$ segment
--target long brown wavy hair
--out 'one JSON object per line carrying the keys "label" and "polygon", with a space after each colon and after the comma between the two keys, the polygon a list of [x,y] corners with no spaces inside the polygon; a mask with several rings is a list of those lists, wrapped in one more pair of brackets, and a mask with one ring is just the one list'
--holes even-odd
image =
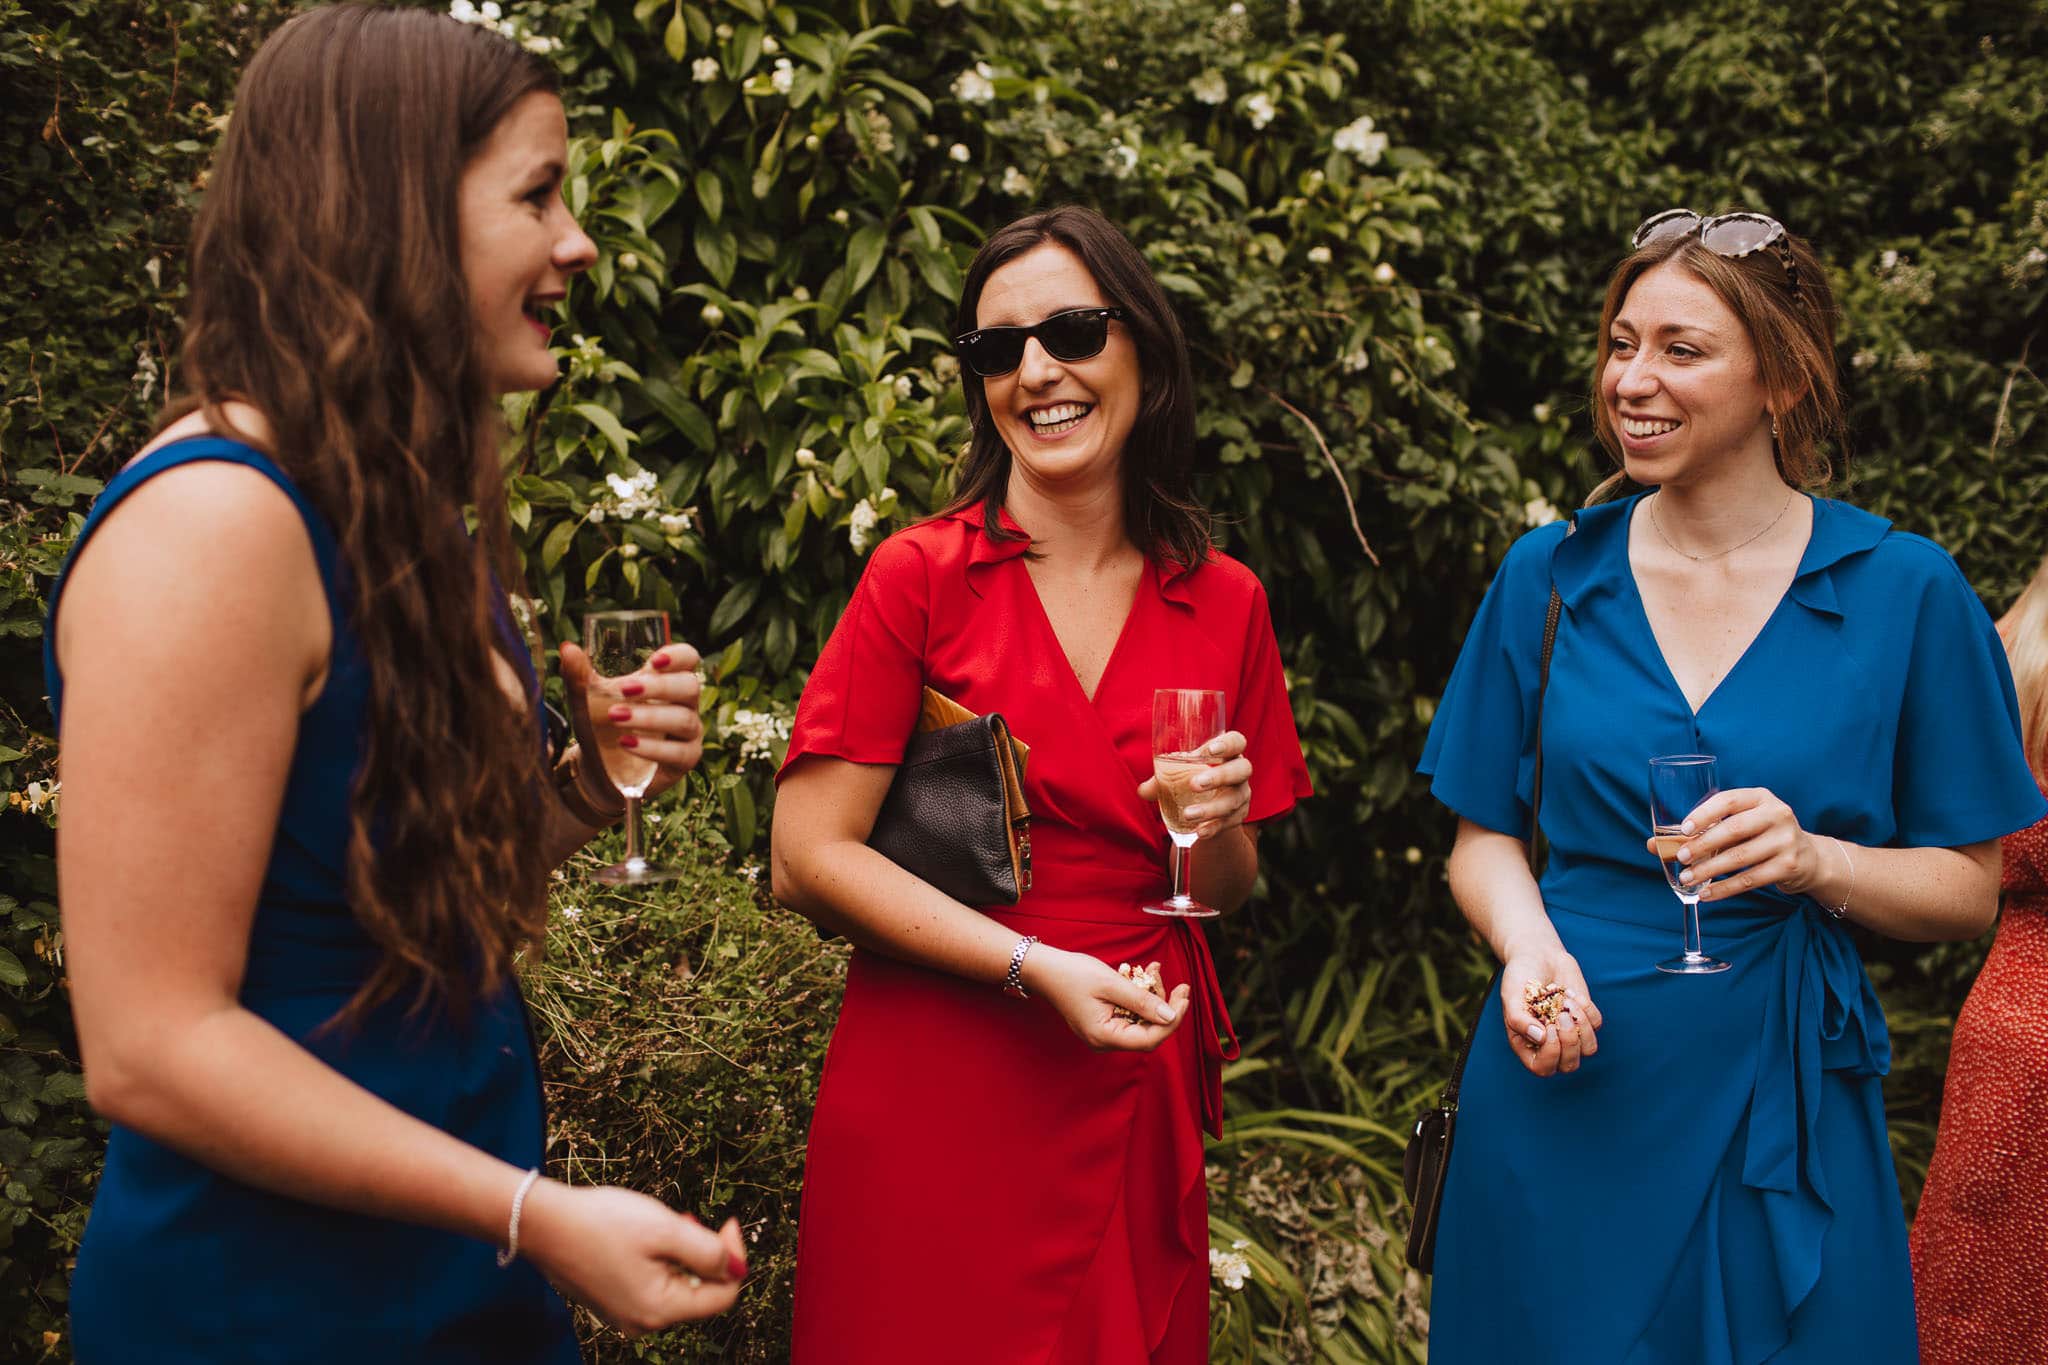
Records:
{"label": "long brown wavy hair", "polygon": [[[344,5],[295,16],[263,44],[244,73],[196,222],[181,370],[186,396],[166,410],[164,422],[201,408],[216,431],[235,431],[221,405],[244,400],[270,422],[274,457],[322,512],[338,538],[348,616],[368,666],[366,740],[351,795],[348,883],[352,913],[383,952],[379,966],[338,1017],[344,1023],[407,991],[416,1010],[438,1000],[458,1013],[504,986],[519,946],[536,936],[545,913],[544,805],[536,718],[499,685],[497,663],[515,644],[501,624],[513,564],[494,402],[481,363],[459,251],[457,191],[463,169],[501,119],[525,94],[558,89],[553,69],[505,38],[432,12]],[[464,508],[474,508],[475,535],[464,535]]]}
{"label": "long brown wavy hair", "polygon": [[[1142,402],[1120,458],[1126,534],[1150,559],[1184,572],[1201,565],[1210,552],[1210,516],[1191,493],[1195,432],[1194,390],[1188,347],[1178,319],[1142,254],[1116,226],[1093,208],[1065,205],[1015,220],[986,239],[966,271],[956,321],[956,334],[976,329],[979,299],[991,274],[1041,244],[1058,243],[1077,255],[1111,304],[1124,308],[1142,370]],[[991,417],[982,379],[963,364],[961,374],[972,432],[949,513],[980,504],[985,514],[985,533],[994,540],[1013,539],[996,516],[1006,496],[1012,457]]]}
{"label": "long brown wavy hair", "polygon": [[[1591,405],[1596,436],[1618,467],[1623,461],[1621,442],[1601,394],[1613,324],[1636,280],[1659,264],[1673,263],[1711,288],[1744,325],[1756,356],[1759,381],[1770,395],[1791,397],[1775,415],[1774,455],[1779,473],[1790,487],[1809,490],[1826,486],[1847,458],[1843,443],[1843,406],[1834,347],[1839,312],[1827,271],[1809,243],[1788,231],[1785,238],[1796,272],[1796,290],[1771,250],[1733,259],[1716,254],[1694,236],[1676,235],[1653,241],[1632,252],[1615,267],[1605,295],[1591,384]],[[1619,471],[1600,485],[1588,502],[1598,502],[1625,479]]]}

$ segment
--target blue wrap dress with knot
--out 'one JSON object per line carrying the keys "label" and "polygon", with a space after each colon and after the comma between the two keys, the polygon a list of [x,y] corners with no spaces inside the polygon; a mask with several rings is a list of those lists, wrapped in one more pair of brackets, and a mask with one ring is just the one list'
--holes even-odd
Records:
{"label": "blue wrap dress with knot", "polygon": [[1734,965],[1716,976],[1667,976],[1652,966],[1679,948],[1681,909],[1647,850],[1647,759],[1672,752],[1716,754],[1721,787],[1766,787],[1789,804],[1806,829],[1870,847],[1955,847],[1998,838],[2039,818],[2044,803],[2024,764],[2011,677],[1989,616],[1944,550],[1845,503],[1815,499],[1811,536],[1792,583],[1757,636],[1695,714],[1666,666],[1629,566],[1629,529],[1638,498],[1584,510],[1570,539],[1561,523],[1530,532],[1510,551],[1469,632],[1419,765],[1440,801],[1484,828],[1527,837],[1541,635],[1552,582],[1564,603],[1543,712],[1545,909],[1604,1016],[1598,1051],[1577,1072],[1538,1079],[1510,1052],[1497,994],[1487,1002],[1470,1056],[1436,1253],[1431,1360],[1490,1363],[1528,1353],[1618,1365],[1752,1365],[1765,1361],[1911,1365],[1917,1355],[1905,1232],[1880,1095],[1891,1054],[1884,1016],[1846,928],[1810,900],[1768,888],[1703,906],[1704,951]]}

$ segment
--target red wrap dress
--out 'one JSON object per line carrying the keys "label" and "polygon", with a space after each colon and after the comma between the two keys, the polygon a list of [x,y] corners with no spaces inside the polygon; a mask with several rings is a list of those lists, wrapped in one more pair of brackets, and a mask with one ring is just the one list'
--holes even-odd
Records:
{"label": "red wrap dress", "polygon": [[1938,1138],[1911,1238],[1922,1361],[1927,1365],[2037,1365],[2048,1360],[2048,879],[2048,819],[2003,839],[2003,912],[1993,947],[1957,1019],[1949,1061]]}
{"label": "red wrap dress", "polygon": [[1161,961],[1167,987],[1191,982],[1191,1017],[1154,1053],[1094,1053],[1043,999],[1015,1000],[986,985],[858,949],[854,954],[810,1132],[799,1236],[793,1355],[797,1365],[1197,1365],[1207,1360],[1207,1208],[1201,1131],[1221,1125],[1221,1066],[1237,1049],[1202,927],[1143,914],[1140,904],[1167,891],[1168,841],[1156,810],[1135,792],[1151,771],[1150,712],[1156,687],[1219,688],[1253,765],[1249,821],[1278,817],[1310,791],[1263,588],[1251,571],[1221,554],[1181,577],[1149,565],[1092,701],[1083,693],[1028,577],[1024,541],[993,542],[976,510],[926,521],[881,543],[807,684],[782,773],[818,754],[874,765],[899,763],[927,684],[977,713],[999,712],[1030,750],[1024,784],[1032,816],[1033,885],[1017,905],[980,908],[1016,931],[1111,963]]}

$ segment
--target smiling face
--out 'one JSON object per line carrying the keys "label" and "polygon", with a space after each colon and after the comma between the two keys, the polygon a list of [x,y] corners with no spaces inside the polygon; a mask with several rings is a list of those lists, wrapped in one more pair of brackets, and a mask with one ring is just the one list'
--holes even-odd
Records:
{"label": "smiling face", "polygon": [[572,218],[559,191],[566,161],[566,127],[562,104],[552,93],[534,92],[516,102],[463,169],[458,191],[461,261],[477,332],[477,346],[488,385],[495,393],[544,388],[557,378],[559,364],[547,348],[552,328],[543,315],[566,294],[567,277],[591,266],[596,248]]}
{"label": "smiling face", "polygon": [[[1142,368],[1132,337],[1121,322],[1111,321],[1103,350],[1091,358],[1064,362],[1050,355],[1036,337],[1026,341],[1020,365],[1008,374],[982,380],[992,422],[1014,461],[1013,469],[1041,486],[1073,484],[1117,477],[1126,441],[1140,409],[1143,393]],[[1029,326],[1068,309],[1113,306],[1079,257],[1062,245],[1048,241],[1014,258],[989,275],[977,304],[975,326]]]}
{"label": "smiling face", "polygon": [[1771,467],[1770,396],[1759,378],[1755,349],[1742,322],[1711,287],[1689,272],[1669,262],[1650,269],[1633,282],[1604,341],[1607,353],[1600,383],[1601,400],[1621,447],[1628,477],[1644,486],[1685,484],[1758,458]]}

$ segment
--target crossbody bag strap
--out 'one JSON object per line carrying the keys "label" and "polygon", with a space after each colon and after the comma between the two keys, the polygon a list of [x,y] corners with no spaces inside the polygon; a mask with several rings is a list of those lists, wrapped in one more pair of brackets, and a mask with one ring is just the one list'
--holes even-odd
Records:
{"label": "crossbody bag strap", "polygon": [[[1540,877],[1547,853],[1547,844],[1542,833],[1540,820],[1543,786],[1543,715],[1554,645],[1562,607],[1561,597],[1553,582],[1547,603],[1539,666],[1539,686],[1535,723],[1535,743],[1532,781],[1531,826],[1528,844],[1529,865],[1533,877]],[[1477,1031],[1478,1022],[1475,1018],[1462,1043],[1453,1071],[1440,1099],[1440,1108],[1455,1111],[1466,1063]],[[1481,1006],[1482,1015],[1485,999],[1498,991],[1505,966],[1494,972]],[[1567,524],[1566,537],[1576,533],[1576,516]]]}

